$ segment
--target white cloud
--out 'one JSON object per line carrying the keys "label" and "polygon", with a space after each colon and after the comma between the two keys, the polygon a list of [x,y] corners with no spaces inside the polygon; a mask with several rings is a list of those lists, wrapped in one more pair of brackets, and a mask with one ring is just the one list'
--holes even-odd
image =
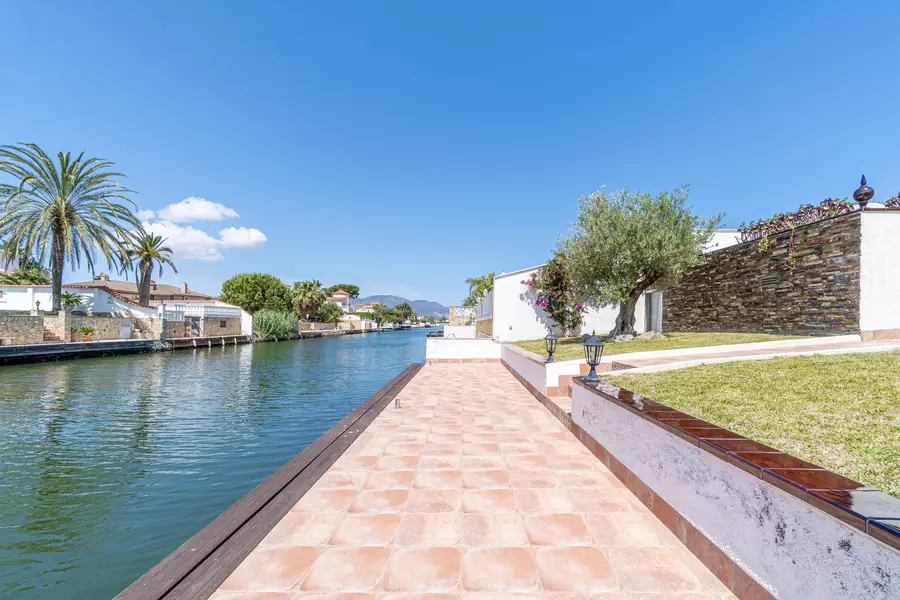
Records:
{"label": "white cloud", "polygon": [[176,259],[216,262],[224,258],[220,249],[225,248],[249,248],[259,246],[267,241],[267,236],[258,229],[242,227],[238,228],[232,227],[222,230],[217,238],[204,231],[191,226],[184,226],[165,220],[153,222],[144,221],[143,226],[146,231],[154,233],[167,239],[166,246],[171,248]]}
{"label": "white cloud", "polygon": [[241,227],[240,228],[230,227],[220,231],[220,242],[222,247],[233,248],[249,248],[259,246],[267,241],[267,236],[258,229]]}
{"label": "white cloud", "polygon": [[184,223],[200,221],[217,221],[239,217],[237,212],[219,203],[212,202],[203,198],[189,197],[177,203],[170,205],[159,211],[159,218],[174,223]]}
{"label": "white cloud", "polygon": [[219,250],[222,242],[205,232],[190,226],[181,226],[169,221],[159,221],[154,223],[144,222],[143,226],[145,230],[167,238],[166,245],[172,249],[176,259],[196,260],[213,262],[222,260],[223,256]]}
{"label": "white cloud", "polygon": [[138,220],[145,221],[151,219],[155,217],[155,212],[151,210],[138,210],[135,214]]}

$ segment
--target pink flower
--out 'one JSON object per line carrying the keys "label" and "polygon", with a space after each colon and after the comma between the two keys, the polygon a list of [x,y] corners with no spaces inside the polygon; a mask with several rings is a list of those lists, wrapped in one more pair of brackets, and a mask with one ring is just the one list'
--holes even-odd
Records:
{"label": "pink flower", "polygon": [[577,307],[580,310],[584,309],[583,308],[583,302],[579,301]]}

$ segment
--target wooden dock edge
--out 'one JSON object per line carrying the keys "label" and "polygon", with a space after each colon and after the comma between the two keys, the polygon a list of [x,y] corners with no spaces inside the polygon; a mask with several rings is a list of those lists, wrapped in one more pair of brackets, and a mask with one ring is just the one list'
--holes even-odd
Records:
{"label": "wooden dock edge", "polygon": [[424,363],[413,363],[306,448],[116,596],[114,600],[206,600],[342,454],[423,367]]}

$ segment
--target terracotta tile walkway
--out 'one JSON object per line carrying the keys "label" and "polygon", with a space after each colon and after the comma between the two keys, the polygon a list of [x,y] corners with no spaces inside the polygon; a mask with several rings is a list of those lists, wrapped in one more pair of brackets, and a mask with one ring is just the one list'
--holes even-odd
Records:
{"label": "terracotta tile walkway", "polygon": [[348,600],[404,600],[427,595],[433,600],[527,598],[581,599],[588,595],[609,600],[734,600],[734,596],[592,455],[500,365],[493,364],[443,364],[426,366],[399,395],[400,408],[387,408],[212,596],[216,600],[292,600],[314,596]]}

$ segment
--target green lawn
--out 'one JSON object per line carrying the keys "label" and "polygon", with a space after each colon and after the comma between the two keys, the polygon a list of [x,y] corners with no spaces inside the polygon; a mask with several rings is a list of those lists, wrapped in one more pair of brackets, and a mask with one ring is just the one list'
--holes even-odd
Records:
{"label": "green lawn", "polygon": [[709,365],[657,373],[604,375],[611,382],[682,411],[884,491],[900,498],[900,351],[838,355],[780,358]]}
{"label": "green lawn", "polygon": [[[666,333],[664,338],[648,340],[635,339],[627,342],[610,342],[605,344],[604,356],[636,352],[700,347],[793,339],[803,339],[797,336],[781,336],[766,334],[726,333],[673,333]],[[583,359],[583,346],[580,338],[560,338],[557,351],[554,356],[558,360],[566,360]],[[516,345],[532,352],[542,355],[546,353],[543,339],[515,342]]]}

